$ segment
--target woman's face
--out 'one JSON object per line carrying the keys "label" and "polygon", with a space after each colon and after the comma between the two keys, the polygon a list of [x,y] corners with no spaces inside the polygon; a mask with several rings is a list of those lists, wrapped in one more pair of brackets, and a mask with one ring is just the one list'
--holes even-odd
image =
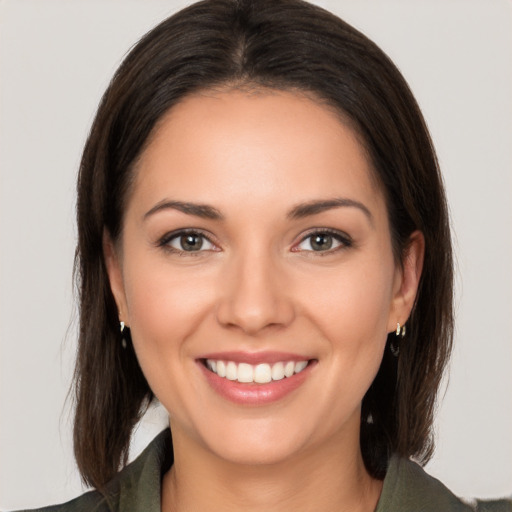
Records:
{"label": "woman's face", "polygon": [[107,239],[105,252],[112,287],[122,319],[129,325],[137,357],[153,392],[169,412],[174,439],[234,462],[267,463],[286,460],[322,446],[358,447],[361,400],[378,371],[388,334],[406,321],[413,302],[421,266],[422,235],[416,235],[403,268],[394,262],[385,202],[364,151],[353,132],[332,111],[306,97],[290,92],[262,91],[255,93],[229,91],[200,93],[186,98],[166,115],[137,166],[136,179],[126,210],[120,249],[116,252]]}

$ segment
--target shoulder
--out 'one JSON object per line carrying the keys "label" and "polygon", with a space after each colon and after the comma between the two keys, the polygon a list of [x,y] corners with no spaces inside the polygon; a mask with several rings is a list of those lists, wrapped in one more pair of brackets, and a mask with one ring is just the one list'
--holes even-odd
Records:
{"label": "shoulder", "polygon": [[96,491],[90,491],[68,502],[57,505],[34,509],[19,511],[17,512],[77,512],[81,511],[94,512],[109,512],[112,510],[109,506],[103,495]]}
{"label": "shoulder", "polygon": [[105,492],[94,490],[88,492],[72,500],[62,504],[20,512],[136,512],[140,511],[151,512],[160,512],[161,479],[163,474],[168,470],[172,463],[172,443],[169,429],[165,429],[157,436],[136,459],[117,474],[105,487]]}
{"label": "shoulder", "polygon": [[456,496],[437,479],[427,474],[420,465],[412,461],[394,456],[390,462],[384,482],[382,494],[375,512],[407,512],[411,511],[424,512],[512,512],[512,500],[507,499],[488,501],[475,500],[471,502],[465,502]]}

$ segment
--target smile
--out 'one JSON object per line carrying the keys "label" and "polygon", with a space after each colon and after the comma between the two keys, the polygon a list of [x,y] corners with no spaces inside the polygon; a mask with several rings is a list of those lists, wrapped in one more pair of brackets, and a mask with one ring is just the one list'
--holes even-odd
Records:
{"label": "smile", "polygon": [[242,363],[237,363],[233,361],[206,359],[205,364],[208,369],[220,377],[232,381],[236,381],[240,383],[247,383],[266,384],[275,381],[279,381],[285,378],[288,378],[303,371],[308,365],[308,361],[283,361],[272,364],[266,363],[254,364]]}
{"label": "smile", "polygon": [[196,360],[209,387],[217,394],[231,402],[245,407],[264,406],[284,399],[307,382],[311,376],[318,362],[316,358],[311,359],[304,355],[284,352],[268,351],[262,351],[255,353],[239,351],[226,351],[206,354]]}

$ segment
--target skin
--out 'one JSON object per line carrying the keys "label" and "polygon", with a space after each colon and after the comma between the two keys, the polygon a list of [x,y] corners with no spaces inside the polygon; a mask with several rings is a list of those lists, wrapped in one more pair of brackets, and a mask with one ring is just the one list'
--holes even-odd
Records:
{"label": "skin", "polygon": [[[126,210],[121,240],[115,246],[105,233],[105,255],[112,288],[121,318],[130,328],[137,356],[150,386],[169,413],[175,452],[175,464],[163,479],[162,510],[188,510],[374,510],[383,485],[366,473],[359,447],[360,411],[362,398],[379,370],[387,335],[406,322],[414,302],[422,265],[424,238],[415,231],[402,266],[393,257],[386,205],[363,149],[352,129],[330,110],[310,98],[293,92],[224,90],[191,95],[166,114],[137,165],[135,182]],[[215,392],[208,383],[196,358],[213,351],[285,351],[316,360],[303,384],[278,402],[260,406],[234,404]],[[298,205],[337,198],[348,199],[364,206],[336,206],[299,218],[291,218],[289,212]],[[157,208],[168,200],[210,205],[222,215],[222,220],[204,218],[172,208]],[[164,236],[181,229],[195,229],[207,236],[200,251],[179,253],[180,239]],[[310,231],[335,230],[331,250],[312,251]]]}

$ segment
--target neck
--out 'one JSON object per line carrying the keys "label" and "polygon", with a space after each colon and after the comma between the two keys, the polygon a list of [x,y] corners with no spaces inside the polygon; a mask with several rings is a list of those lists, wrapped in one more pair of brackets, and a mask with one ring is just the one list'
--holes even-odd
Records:
{"label": "neck", "polygon": [[367,512],[375,510],[382,488],[382,482],[374,479],[366,471],[359,448],[359,442],[346,444],[342,439],[333,439],[289,459],[275,464],[245,465],[227,461],[191,440],[173,428],[174,464],[163,480],[162,512],[186,512],[200,510],[217,510],[225,512],[239,511],[296,512],[318,510],[325,512],[363,511]]}

